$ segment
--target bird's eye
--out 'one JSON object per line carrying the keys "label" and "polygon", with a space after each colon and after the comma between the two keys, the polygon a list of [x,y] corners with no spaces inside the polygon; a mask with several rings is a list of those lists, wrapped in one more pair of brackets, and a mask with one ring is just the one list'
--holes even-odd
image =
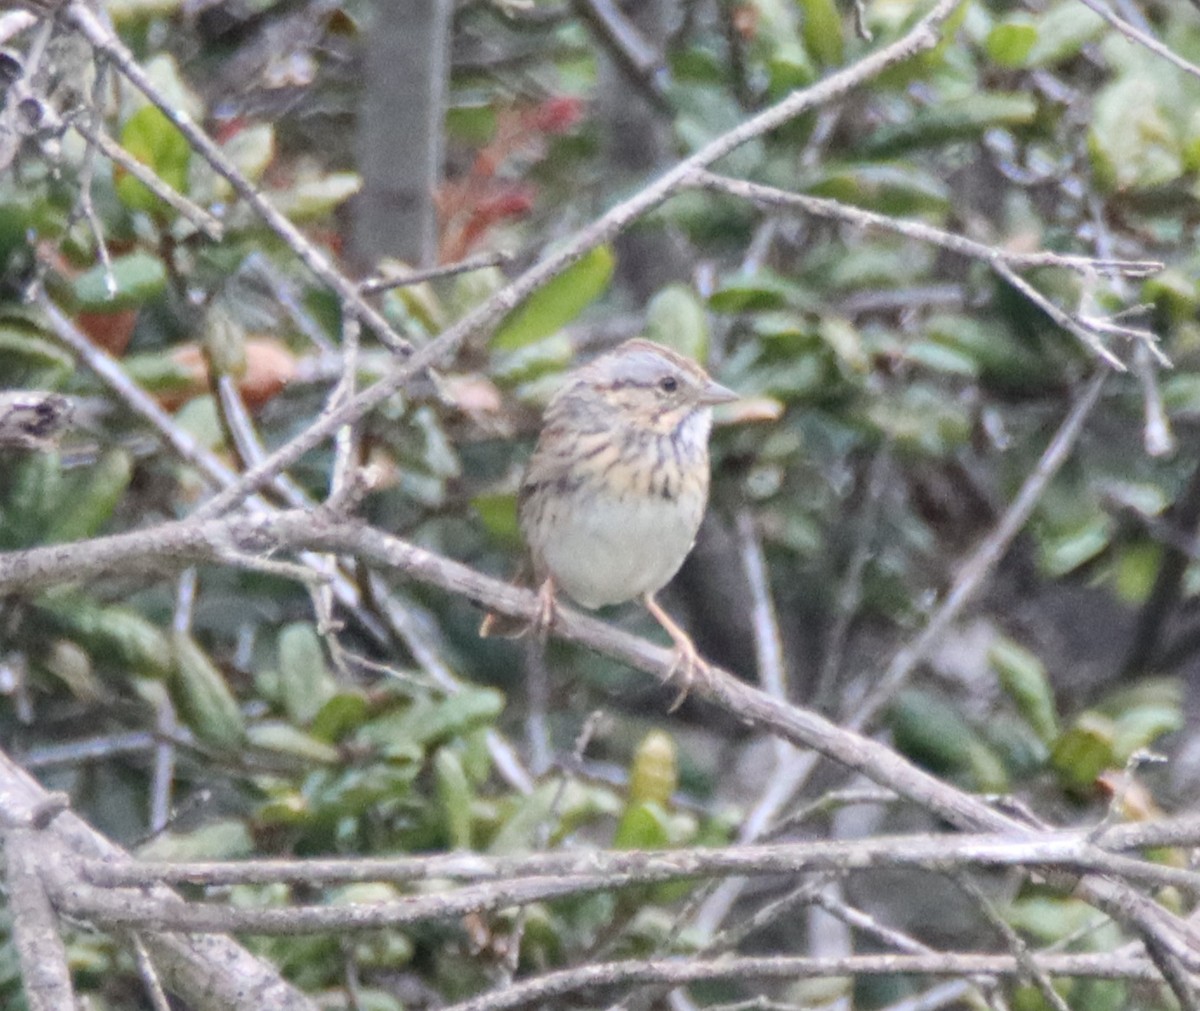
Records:
{"label": "bird's eye", "polygon": [[676,378],[672,376],[667,376],[660,380],[659,385],[660,389],[665,392],[670,393],[674,392],[678,387],[678,382]]}

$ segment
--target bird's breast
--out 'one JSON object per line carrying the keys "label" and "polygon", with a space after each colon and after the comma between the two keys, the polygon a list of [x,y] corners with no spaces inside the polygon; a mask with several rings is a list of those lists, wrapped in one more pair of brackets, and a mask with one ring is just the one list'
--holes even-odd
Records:
{"label": "bird's breast", "polygon": [[522,525],[539,569],[551,576],[572,599],[589,608],[626,601],[661,588],[673,577],[691,549],[704,512],[708,489],[707,453],[696,459],[687,455],[677,459],[668,445],[657,450],[648,444],[634,455],[615,442],[564,472],[562,481],[551,478],[546,488],[527,485],[522,500]]}

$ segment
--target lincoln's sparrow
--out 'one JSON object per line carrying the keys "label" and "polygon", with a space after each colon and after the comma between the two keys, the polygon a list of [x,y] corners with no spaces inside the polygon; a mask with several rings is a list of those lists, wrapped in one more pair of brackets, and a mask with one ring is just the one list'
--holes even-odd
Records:
{"label": "lincoln's sparrow", "polygon": [[694,674],[706,669],[690,639],[653,597],[677,572],[692,546],[706,506],[709,484],[708,440],[712,422],[712,405],[737,399],[735,393],[711,380],[698,365],[669,349],[643,339],[633,339],[572,373],[549,403],[537,445],[523,477],[518,502],[520,526],[531,553],[542,608],[533,627],[543,634],[553,620],[556,590],[561,589],[582,606],[595,608],[639,597],[676,644],[672,672],[681,674],[684,694]]}

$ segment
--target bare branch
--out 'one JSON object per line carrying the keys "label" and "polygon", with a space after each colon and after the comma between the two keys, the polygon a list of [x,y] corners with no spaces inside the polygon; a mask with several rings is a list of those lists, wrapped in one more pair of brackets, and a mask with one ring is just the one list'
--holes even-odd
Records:
{"label": "bare branch", "polygon": [[[109,887],[139,887],[156,883],[216,885],[290,883],[322,884],[442,879],[474,882],[501,881],[520,877],[618,875],[638,883],[720,874],[787,874],[914,866],[933,870],[967,865],[1010,866],[1042,864],[1102,869],[1156,883],[1180,885],[1192,892],[1200,886],[1200,872],[1119,858],[1107,851],[1126,848],[1131,826],[1113,826],[1094,843],[1086,830],[1058,830],[1017,838],[1007,834],[882,836],[866,839],[767,844],[661,851],[566,851],[517,856],[458,854],[369,859],[361,858],[183,863],[179,862],[119,864],[96,862],[83,867],[83,875],[90,884]],[[1163,838],[1175,844],[1200,844],[1200,817],[1193,816],[1136,826],[1139,846],[1160,845]]]}
{"label": "bare branch", "polygon": [[[498,1011],[561,998],[565,995],[602,986],[626,986],[634,984],[664,984],[674,986],[719,979],[789,979],[886,974],[914,974],[948,976],[971,975],[1022,976],[1025,970],[1012,956],[949,953],[908,955],[855,955],[833,958],[786,957],[725,957],[712,961],[694,960],[630,961],[593,964],[534,977],[503,989],[446,1007],[443,1011]],[[1110,955],[1036,955],[1037,966],[1050,975],[1154,981],[1158,976],[1147,961],[1135,958],[1117,959]]]}
{"label": "bare branch", "polygon": [[62,1011],[76,1006],[65,947],[59,932],[59,923],[42,881],[40,871],[40,855],[43,844],[41,830],[27,828],[10,830],[3,836],[7,871],[7,899],[12,918],[13,941],[18,955],[29,1011]]}

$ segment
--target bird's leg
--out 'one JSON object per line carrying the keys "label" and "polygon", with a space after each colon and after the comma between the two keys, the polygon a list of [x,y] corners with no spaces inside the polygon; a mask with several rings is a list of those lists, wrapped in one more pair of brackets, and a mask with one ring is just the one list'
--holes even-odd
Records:
{"label": "bird's leg", "polygon": [[680,692],[667,712],[675,712],[685,699],[696,676],[707,676],[710,667],[699,654],[691,638],[669,615],[658,603],[652,593],[648,593],[642,598],[647,609],[669,635],[674,643],[674,650],[671,664],[665,679],[670,680],[679,675]]}
{"label": "bird's leg", "polygon": [[[491,611],[487,612],[480,626],[478,634],[482,638],[497,636],[510,639],[519,639],[533,632],[544,642],[553,623],[556,611],[556,590],[552,577],[548,577],[537,589],[538,609],[533,619],[527,620],[497,614]],[[513,585],[527,588],[532,581],[532,573],[524,563],[514,578]]]}
{"label": "bird's leg", "polygon": [[544,642],[547,638],[555,619],[557,609],[556,588],[552,577],[548,576],[539,587],[537,592],[538,604],[538,610],[526,631],[532,631],[540,641]]}

